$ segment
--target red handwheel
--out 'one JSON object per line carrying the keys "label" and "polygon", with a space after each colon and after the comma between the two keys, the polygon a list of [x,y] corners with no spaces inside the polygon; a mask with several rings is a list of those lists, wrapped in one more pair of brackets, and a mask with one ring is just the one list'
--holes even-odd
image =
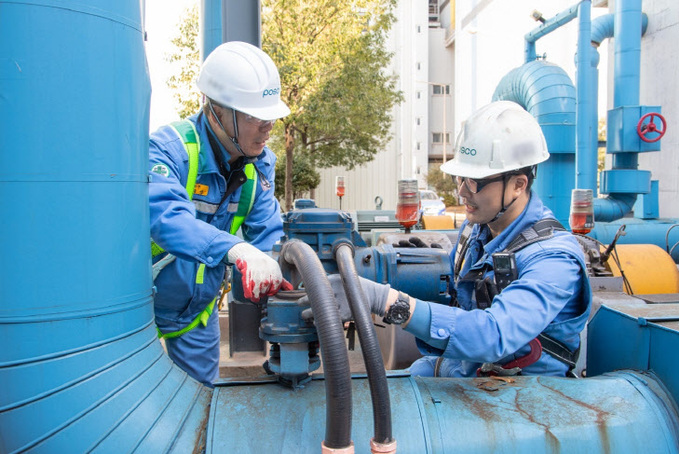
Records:
{"label": "red handwheel", "polygon": [[[660,114],[651,112],[642,116],[637,125],[637,132],[640,138],[645,142],[650,143],[659,141],[664,135],[666,131],[666,122],[664,117]],[[655,117],[659,118],[661,126],[659,129],[654,120]],[[654,133],[658,134],[657,137],[651,138],[647,137],[650,133]],[[649,119],[648,123],[644,124],[644,120]]]}

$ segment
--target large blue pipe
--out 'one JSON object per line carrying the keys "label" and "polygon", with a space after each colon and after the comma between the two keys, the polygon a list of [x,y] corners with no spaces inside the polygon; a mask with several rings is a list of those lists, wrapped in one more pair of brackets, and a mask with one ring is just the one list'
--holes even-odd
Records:
{"label": "large blue pipe", "polygon": [[598,61],[593,61],[593,57],[599,56],[593,53],[591,43],[591,0],[581,1],[578,7],[578,42],[576,60],[576,84],[577,90],[576,113],[576,165],[575,188],[581,188],[592,189],[595,197],[597,192],[597,148],[598,130],[596,110],[597,106],[596,99],[598,95],[598,84],[590,83],[592,79],[592,71],[596,71]]}
{"label": "large blue pipe", "polygon": [[147,168],[150,89],[138,0],[47,1],[29,2],[0,1],[0,129],[0,172],[2,225],[0,267],[0,452],[133,452],[160,452],[174,447],[190,453],[202,434],[198,430],[207,417],[210,392],[172,365],[156,338],[152,305]]}
{"label": "large blue pipe", "polygon": [[570,195],[575,183],[575,146],[576,98],[575,87],[566,72],[556,65],[542,61],[532,61],[512,70],[501,79],[493,95],[493,100],[509,100],[518,103],[536,118],[544,133],[551,156],[549,160],[539,165],[538,177],[535,182],[534,187],[540,196],[553,211],[560,222],[567,226],[570,207]]}
{"label": "large blue pipe", "polygon": [[[613,374],[580,380],[552,377],[512,377],[509,382],[487,378],[452,379],[393,376],[388,378],[393,414],[393,431],[399,453],[550,453],[600,452],[605,453],[677,453],[677,414],[671,397],[653,375],[618,371]],[[216,387],[206,446],[207,453],[318,453],[323,434],[324,392],[323,382],[314,380],[307,384],[302,393],[270,383],[242,383],[238,386]],[[369,385],[367,380],[356,377],[352,381],[355,407],[352,431],[356,453],[370,453],[368,442],[372,434]]]}

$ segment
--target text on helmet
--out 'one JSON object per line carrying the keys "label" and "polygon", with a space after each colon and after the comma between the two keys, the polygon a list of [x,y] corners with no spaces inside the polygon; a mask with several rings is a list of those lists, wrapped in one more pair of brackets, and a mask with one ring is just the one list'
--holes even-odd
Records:
{"label": "text on helmet", "polygon": [[475,148],[461,147],[460,148],[460,153],[472,156],[475,156],[477,152]]}
{"label": "text on helmet", "polygon": [[262,96],[263,97],[270,95],[278,95],[280,91],[280,89],[278,86],[277,88],[267,89],[264,90]]}

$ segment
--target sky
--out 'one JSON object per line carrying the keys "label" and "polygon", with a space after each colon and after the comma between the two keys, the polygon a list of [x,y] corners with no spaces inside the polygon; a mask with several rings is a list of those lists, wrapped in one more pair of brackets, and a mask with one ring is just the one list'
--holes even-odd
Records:
{"label": "sky", "polygon": [[198,2],[198,0],[145,0],[145,27],[147,35],[146,52],[149,69],[152,90],[150,120],[150,131],[154,131],[160,126],[179,119],[172,94],[165,83],[170,76],[170,65],[166,59],[167,54],[171,53],[173,49],[171,41],[178,33],[178,26],[186,9]]}

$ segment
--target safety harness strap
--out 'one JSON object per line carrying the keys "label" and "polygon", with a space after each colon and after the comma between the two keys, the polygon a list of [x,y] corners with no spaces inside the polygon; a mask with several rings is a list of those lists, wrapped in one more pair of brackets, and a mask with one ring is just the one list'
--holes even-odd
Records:
{"label": "safety harness strap", "polygon": [[[520,373],[521,369],[537,361],[542,351],[546,352],[569,367],[569,374],[574,369],[579,355],[579,347],[575,352],[571,352],[567,347],[555,339],[541,332],[537,338],[531,341],[531,352],[527,355],[502,366],[491,363],[486,364],[476,372],[480,375],[498,374],[498,368],[506,369],[504,373],[509,375],[508,370],[512,370],[513,374]],[[482,279],[483,275],[488,271],[488,264],[480,269],[471,271],[460,279],[459,275],[468,246],[472,228],[467,224],[460,235],[460,239],[455,259],[455,282],[461,282],[474,281],[477,306],[480,309],[485,309],[491,306],[493,298],[499,293],[489,278]],[[566,231],[563,225],[554,218],[541,219],[520,233],[507,247],[503,252],[509,252],[514,253],[534,243],[552,238],[555,231]],[[461,255],[457,254],[462,248]]]}
{"label": "safety harness strap", "polygon": [[247,179],[242,188],[237,211],[232,221],[230,231],[231,235],[235,235],[250,212],[254,204],[256,192],[256,185],[258,176],[255,167],[253,163],[249,163],[244,166],[244,172]]}
{"label": "safety harness strap", "polygon": [[180,336],[190,331],[196,327],[200,324],[207,327],[207,322],[213,311],[216,299],[215,297],[212,301],[202,312],[197,315],[191,323],[184,328],[178,331],[166,333],[162,333],[159,328],[157,328],[158,338],[166,339],[171,338],[175,338]]}
{"label": "safety harness strap", "polygon": [[[189,170],[186,183],[186,189],[190,201],[193,198],[198,171],[199,163],[199,159],[200,145],[197,132],[193,123],[188,120],[172,122],[170,126],[182,140],[186,152],[189,160]],[[152,239],[151,244],[152,258],[165,252],[163,248],[158,245]],[[154,274],[157,275],[163,267],[170,263],[172,259],[162,265]]]}

